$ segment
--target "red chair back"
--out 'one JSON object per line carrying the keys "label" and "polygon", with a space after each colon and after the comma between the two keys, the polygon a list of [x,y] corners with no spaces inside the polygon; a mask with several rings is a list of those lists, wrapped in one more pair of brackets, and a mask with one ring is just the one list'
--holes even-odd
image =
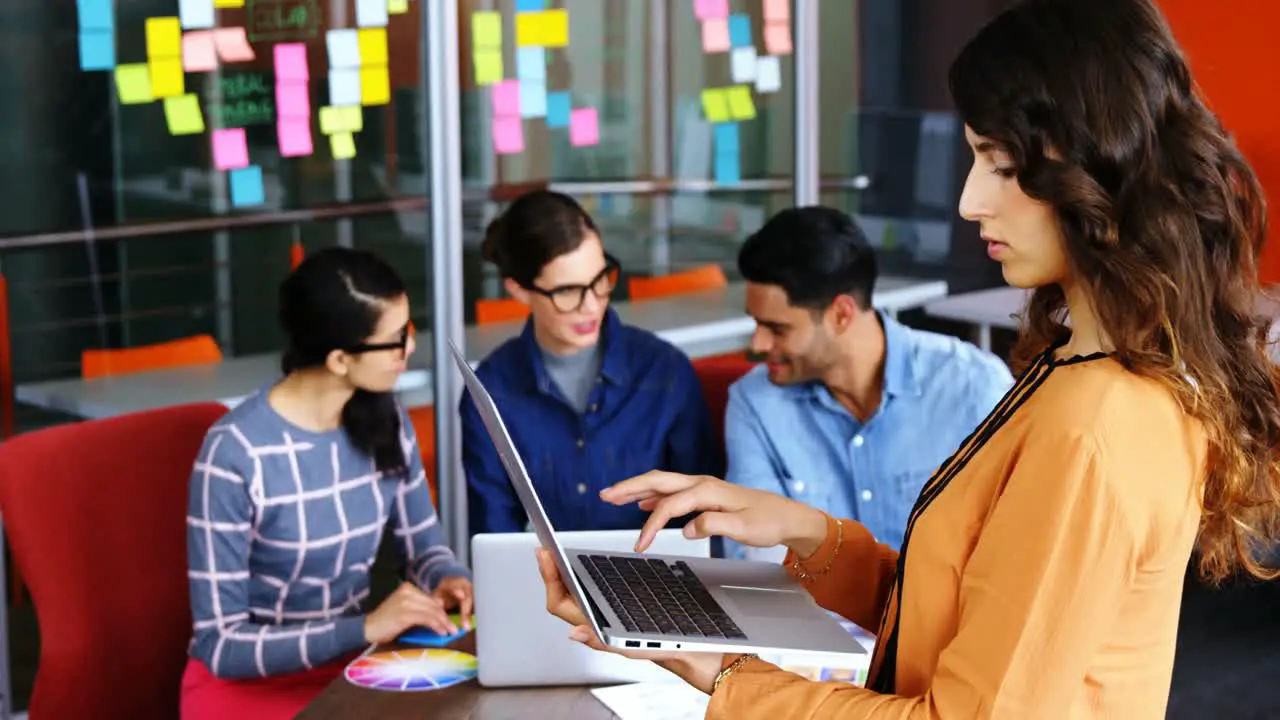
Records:
{"label": "red chair back", "polygon": [[709,407],[713,429],[723,451],[724,445],[724,424],[729,388],[732,384],[753,367],[756,363],[747,359],[745,351],[702,358],[693,361],[693,366],[701,381],[705,398]]}
{"label": "red chair back", "polygon": [[29,714],[37,718],[178,718],[180,684],[192,630],[188,588],[185,526],[189,475],[207,429],[227,411],[220,403],[199,403],[59,426],[18,435],[0,445],[0,508],[14,561],[26,580],[37,615],[41,648]]}

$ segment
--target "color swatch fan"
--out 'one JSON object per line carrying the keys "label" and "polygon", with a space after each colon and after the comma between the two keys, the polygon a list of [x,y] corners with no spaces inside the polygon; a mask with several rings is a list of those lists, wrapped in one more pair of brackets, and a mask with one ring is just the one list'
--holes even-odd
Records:
{"label": "color swatch fan", "polygon": [[395,691],[420,691],[440,689],[468,681],[477,675],[476,656],[447,649],[423,648],[379,652],[357,658],[348,665],[344,673],[347,680],[353,684],[366,688]]}

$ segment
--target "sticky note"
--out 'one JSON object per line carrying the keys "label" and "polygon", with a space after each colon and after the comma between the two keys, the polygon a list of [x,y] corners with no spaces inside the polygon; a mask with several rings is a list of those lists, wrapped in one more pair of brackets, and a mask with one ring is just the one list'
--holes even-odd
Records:
{"label": "sticky note", "polygon": [[184,70],[188,72],[205,72],[214,70],[217,66],[217,58],[213,33],[206,30],[199,30],[183,34],[182,42],[182,61]]}
{"label": "sticky note", "polygon": [[197,95],[192,94],[185,94],[174,97],[165,98],[165,115],[169,131],[173,135],[199,134],[205,132],[205,126]]}
{"label": "sticky note", "polygon": [[727,98],[723,89],[711,88],[702,92],[702,103],[704,114],[707,120],[712,123],[725,122],[730,119],[729,108]]}
{"label": "sticky note", "polygon": [[314,153],[313,141],[309,119],[288,117],[283,117],[278,120],[277,127],[279,151],[282,157],[291,157],[308,156]]}
{"label": "sticky note", "polygon": [[147,64],[137,63],[116,66],[115,75],[118,99],[121,104],[138,104],[152,102],[155,98],[151,88],[150,68]]}
{"label": "sticky note", "polygon": [[736,120],[748,120],[756,117],[756,111],[749,87],[745,86],[734,86],[726,90],[728,108],[730,116]]}
{"label": "sticky note", "polygon": [[387,32],[385,28],[365,28],[358,31],[359,60],[362,65],[388,65],[388,53]]}
{"label": "sticky note", "polygon": [[516,50],[517,71],[515,76],[523,81],[537,81],[546,82],[546,53],[543,48],[531,47],[521,47]]}
{"label": "sticky note", "polygon": [[328,80],[329,86],[329,104],[337,106],[352,105],[361,105],[361,76],[359,68],[331,69]]}
{"label": "sticky note", "polygon": [[767,53],[773,55],[786,55],[792,52],[791,30],[789,23],[782,22],[766,23],[764,31],[764,39]]}
{"label": "sticky note", "polygon": [[356,29],[334,29],[326,32],[326,46],[328,58],[329,68],[354,68],[359,67],[361,59],[360,36]]}
{"label": "sticky note", "polygon": [[715,19],[702,22],[702,43],[704,52],[710,53],[723,52],[729,50],[731,46],[729,28],[727,19]]}
{"label": "sticky note", "polygon": [[214,29],[213,33],[215,46],[219,56],[223,62],[243,62],[255,59],[255,54],[248,41],[245,29],[240,27]]}
{"label": "sticky note", "polygon": [[389,11],[387,0],[356,0],[356,25],[362,28],[375,27],[387,27]]}
{"label": "sticky note", "polygon": [[501,81],[504,75],[501,49],[478,49],[473,56],[475,79],[475,83],[480,86],[487,86]]}
{"label": "sticky note", "polygon": [[385,65],[380,67],[361,67],[360,75],[361,104],[366,106],[383,105],[390,102],[390,93],[389,70]]}
{"label": "sticky note", "polygon": [[243,128],[233,128],[229,129],[216,129],[211,132],[212,153],[214,166],[219,170],[227,170],[246,167],[249,165],[249,160],[246,136]]}
{"label": "sticky note", "polygon": [[179,14],[181,27],[185,29],[205,29],[212,28],[215,23],[215,14],[213,0],[179,0]]}
{"label": "sticky note", "polygon": [[245,6],[245,0],[214,0],[214,4],[215,8],[240,8]]}
{"label": "sticky note", "polygon": [[742,14],[733,14],[728,19],[728,26],[731,45],[736,48],[752,46],[751,29],[749,16]]}
{"label": "sticky note", "polygon": [[309,73],[307,61],[306,46],[302,43],[282,43],[274,46],[274,64],[277,82],[286,81],[309,81]]}
{"label": "sticky note", "polygon": [[763,5],[763,15],[765,22],[789,22],[790,17],[789,10],[790,0],[764,0]]}
{"label": "sticky note", "polygon": [[741,180],[741,173],[739,155],[719,154],[715,158],[714,168],[715,180],[718,184],[728,185],[729,184],[738,184]]}
{"label": "sticky note", "polygon": [[571,112],[571,94],[567,91],[555,91],[547,94],[546,121],[547,128],[569,128]]}
{"label": "sticky note", "polygon": [[740,140],[739,125],[735,123],[719,123],[714,126],[715,130],[714,141],[714,154],[731,154],[736,156],[740,154]]}
{"label": "sticky note", "polygon": [[570,142],[572,146],[580,146],[597,145],[599,141],[598,114],[596,108],[592,107],[573,109],[570,119]]}
{"label": "sticky note", "polygon": [[408,10],[408,4],[407,0],[388,0],[388,14],[405,14]]}
{"label": "sticky note", "polygon": [[494,84],[491,88],[492,113],[496,117],[514,117],[520,115],[520,101],[519,80],[508,79]]}
{"label": "sticky note", "polygon": [[502,17],[499,12],[491,11],[481,11],[472,13],[472,43],[475,48],[502,48]]}
{"label": "sticky note", "polygon": [[780,58],[773,56],[766,56],[757,58],[755,86],[758,93],[770,93],[778,91],[781,86],[781,71]]}
{"label": "sticky note", "polygon": [[545,83],[541,81],[520,81],[520,113],[522,117],[529,118],[545,117],[547,113],[547,93]]}
{"label": "sticky note", "polygon": [[179,17],[152,17],[146,19],[145,28],[147,55],[148,59],[161,58],[175,58],[181,55],[181,30]]}
{"label": "sticky note", "polygon": [[116,63],[114,35],[112,30],[86,30],[81,32],[79,38],[79,48],[80,66],[82,70],[90,71],[99,70],[109,70],[115,67]]}
{"label": "sticky note", "polygon": [[185,78],[180,59],[176,56],[170,59],[154,60],[150,63],[151,85],[151,91],[156,98],[165,98],[179,96],[185,94]]}
{"label": "sticky note", "polygon": [[556,9],[537,12],[516,13],[516,47],[564,47],[568,45],[568,12],[562,9]]}
{"label": "sticky note", "polygon": [[522,152],[524,148],[524,137],[522,120],[517,117],[494,117],[491,130],[495,153],[500,154],[513,154]]}
{"label": "sticky note", "polygon": [[700,20],[704,21],[712,19],[722,19],[727,17],[729,13],[729,9],[728,0],[694,0],[694,8],[695,16]]}
{"label": "sticky note", "polygon": [[746,83],[754,81],[757,73],[757,55],[754,46],[736,47],[731,51],[731,74],[734,83]]}
{"label": "sticky note", "polygon": [[330,136],[330,143],[332,156],[336,159],[348,159],[353,158],[356,154],[356,149],[353,136],[350,132],[342,132]]}
{"label": "sticky note", "polygon": [[78,26],[80,30],[112,30],[114,26],[113,0],[77,0],[77,8]]}
{"label": "sticky note", "polygon": [[275,87],[276,107],[277,116],[281,118],[310,118],[310,107],[309,88],[307,84],[299,82],[286,82],[277,82]]}
{"label": "sticky note", "polygon": [[516,0],[516,12],[531,12],[544,10],[546,7],[546,0]]}
{"label": "sticky note", "polygon": [[252,165],[247,167],[233,170],[229,172],[231,202],[234,207],[240,207],[260,205],[265,202],[265,196],[262,171],[260,166]]}
{"label": "sticky note", "polygon": [[363,116],[362,109],[358,104],[348,106],[327,106],[320,108],[319,115],[320,128],[323,134],[330,135],[341,132],[360,132],[363,128]]}

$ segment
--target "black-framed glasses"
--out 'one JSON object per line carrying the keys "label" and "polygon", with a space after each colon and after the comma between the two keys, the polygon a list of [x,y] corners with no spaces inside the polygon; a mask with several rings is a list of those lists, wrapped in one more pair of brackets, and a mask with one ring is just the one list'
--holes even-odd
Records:
{"label": "black-framed glasses", "polygon": [[608,298],[618,282],[621,270],[619,260],[605,253],[606,266],[589,284],[583,285],[577,284],[563,285],[548,289],[531,286],[527,289],[550,299],[556,310],[562,313],[570,313],[579,310],[584,304],[588,290],[599,299]]}
{"label": "black-framed glasses", "polygon": [[370,352],[393,350],[397,350],[402,353],[406,350],[409,338],[413,330],[413,326],[410,322],[402,330],[399,339],[396,341],[381,343],[362,343],[354,345],[343,350],[349,354],[360,354]]}

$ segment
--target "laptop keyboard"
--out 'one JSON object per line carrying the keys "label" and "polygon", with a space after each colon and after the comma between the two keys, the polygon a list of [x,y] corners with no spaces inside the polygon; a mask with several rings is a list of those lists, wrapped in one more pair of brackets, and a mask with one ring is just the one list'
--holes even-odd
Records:
{"label": "laptop keyboard", "polygon": [[579,558],[627,631],[714,638],[747,639],[745,635],[723,610],[685,562],[679,561],[668,564],[665,560],[580,554]]}

